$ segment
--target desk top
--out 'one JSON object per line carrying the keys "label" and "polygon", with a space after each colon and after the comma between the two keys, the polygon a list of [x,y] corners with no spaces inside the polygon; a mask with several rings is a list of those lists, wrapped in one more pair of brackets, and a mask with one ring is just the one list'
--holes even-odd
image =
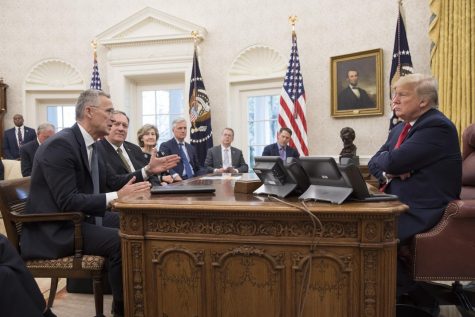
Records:
{"label": "desk top", "polygon": [[[190,184],[211,185],[215,187],[216,193],[176,194],[152,194],[145,197],[130,197],[114,202],[113,207],[120,210],[126,209],[130,211],[137,210],[154,210],[177,209],[190,211],[194,210],[212,212],[221,212],[225,210],[236,212],[262,212],[287,213],[296,209],[302,205],[295,195],[285,198],[286,204],[275,199],[264,195],[256,195],[250,194],[234,193],[234,186],[236,181],[236,177],[225,177],[210,179],[209,175],[206,177],[195,178],[186,181],[167,186],[179,186],[182,184]],[[333,204],[325,202],[316,202],[310,201],[305,204],[312,212],[319,213],[346,213],[350,212],[376,215],[379,214],[388,214],[404,212],[409,208],[398,201],[380,202],[346,202],[340,205]],[[241,179],[251,179],[256,176],[252,174],[242,174]]]}

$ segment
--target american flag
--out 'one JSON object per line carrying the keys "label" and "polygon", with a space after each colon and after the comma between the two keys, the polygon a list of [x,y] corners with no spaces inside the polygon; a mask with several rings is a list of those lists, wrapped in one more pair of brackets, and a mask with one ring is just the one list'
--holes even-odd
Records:
{"label": "american flag", "polygon": [[208,149],[212,147],[213,145],[211,122],[211,114],[209,100],[201,74],[197,56],[196,47],[195,47],[193,59],[192,74],[191,74],[189,94],[189,112],[191,124],[190,131],[190,141],[197,153],[198,160],[200,165],[204,165]]}
{"label": "american flag", "polygon": [[97,55],[95,49],[94,50],[94,62],[92,76],[90,86],[91,89],[101,90],[101,81],[100,79],[98,66],[97,59]]}
{"label": "american flag", "polygon": [[[394,49],[393,49],[391,69],[390,73],[389,84],[390,97],[392,101],[392,85],[401,77],[414,72],[411,56],[407,39],[403,16],[403,11],[402,4],[400,4],[399,8],[396,31],[395,34]],[[390,130],[400,121],[393,110],[392,116],[390,120]]]}
{"label": "american flag", "polygon": [[289,128],[293,131],[292,138],[289,145],[295,147],[301,155],[307,156],[309,154],[308,149],[306,116],[306,105],[305,92],[303,82],[303,78],[300,71],[300,64],[297,43],[297,37],[294,30],[292,33],[292,45],[289,63],[282,90],[280,100],[280,110],[278,120],[280,127],[285,127]]}

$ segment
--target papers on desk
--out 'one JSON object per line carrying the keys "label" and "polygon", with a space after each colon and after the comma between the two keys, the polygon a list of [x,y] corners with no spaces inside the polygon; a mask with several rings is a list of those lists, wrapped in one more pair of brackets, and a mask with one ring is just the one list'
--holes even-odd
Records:
{"label": "papers on desk", "polygon": [[233,176],[230,172],[229,174],[225,173],[223,173],[220,175],[204,176],[199,179],[204,180],[236,180],[241,179],[242,176],[240,175],[235,175]]}

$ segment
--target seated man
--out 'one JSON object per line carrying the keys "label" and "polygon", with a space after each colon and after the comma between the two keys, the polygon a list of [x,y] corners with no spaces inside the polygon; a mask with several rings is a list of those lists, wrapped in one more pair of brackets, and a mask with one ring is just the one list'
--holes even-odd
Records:
{"label": "seated man", "polygon": [[0,304],[1,316],[6,317],[28,316],[33,317],[56,317],[47,306],[44,298],[36,282],[16,250],[11,244],[6,237],[0,234],[0,287],[3,291],[0,297]]}
{"label": "seated man", "polygon": [[[107,164],[115,174],[127,174],[140,169],[147,165],[150,159],[148,154],[144,153],[139,146],[136,145],[127,141],[126,140],[128,132],[129,122],[128,116],[123,111],[114,111],[111,118],[112,122],[112,126],[109,134],[105,138],[100,141],[104,147],[107,158]],[[148,180],[154,185],[160,185],[162,175],[152,175]],[[112,191],[112,188],[107,188],[106,191]],[[171,181],[171,176],[169,175],[167,176]]]}
{"label": "seated man", "polygon": [[[387,193],[398,195],[401,202],[409,206],[409,211],[399,216],[398,231],[398,237],[400,241],[400,247],[410,243],[415,234],[426,231],[438,223],[447,205],[451,200],[458,199],[461,187],[461,156],[457,132],[454,124],[437,109],[438,105],[437,83],[433,77],[418,74],[411,74],[400,78],[394,85],[393,109],[398,117],[405,121],[394,127],[389,134],[387,141],[371,159],[368,165],[370,172],[378,179]],[[408,267],[404,266],[403,258],[398,258],[398,296],[405,293],[419,291],[418,285],[412,281]]]}
{"label": "seated man", "polygon": [[231,144],[234,138],[234,131],[230,128],[226,128],[222,131],[221,138],[221,145],[212,147],[208,150],[205,162],[208,173],[246,173],[248,170],[248,166],[245,161],[241,150],[231,146]]}
{"label": "seated man", "polygon": [[279,131],[277,138],[277,142],[266,146],[263,151],[262,156],[280,156],[283,161],[285,161],[287,157],[293,157],[298,158],[300,155],[296,149],[288,145],[291,139],[292,132],[289,128],[283,127]]}
{"label": "seated man", "polygon": [[181,160],[177,165],[177,166],[169,171],[175,181],[186,179],[201,175],[206,174],[206,169],[200,165],[195,149],[188,143],[184,141],[187,134],[187,124],[185,118],[176,118],[172,124],[172,130],[174,137],[160,145],[159,152],[167,155],[176,154],[180,156]]}
{"label": "seated man", "polygon": [[[30,190],[25,213],[82,212],[87,216],[82,224],[83,250],[84,254],[104,256],[108,259],[108,271],[113,297],[113,309],[115,317],[123,316],[123,300],[121,244],[117,229],[108,224],[118,224],[118,214],[109,212],[110,218],[101,225],[102,219],[106,209],[114,199],[137,195],[146,195],[150,193],[150,184],[144,181],[149,175],[159,173],[175,166],[179,159],[178,155],[159,158],[154,155],[143,169],[130,174],[119,175],[109,172],[104,158],[105,154],[101,143],[95,141],[109,134],[112,125],[111,116],[113,109],[109,95],[101,91],[90,89],[80,94],[76,107],[76,123],[70,128],[63,129],[52,137],[38,149],[34,159]],[[68,222],[53,222],[49,223],[33,223],[24,225],[21,237],[22,255],[25,259],[44,258],[50,259],[72,255],[74,242],[74,226]],[[106,186],[118,191],[105,192]]]}
{"label": "seated man", "polygon": [[32,172],[33,159],[36,152],[39,146],[43,143],[51,136],[55,134],[55,128],[53,124],[47,123],[43,123],[38,126],[37,133],[37,137],[36,139],[25,144],[20,148],[21,170],[22,176],[25,177],[30,176]]}

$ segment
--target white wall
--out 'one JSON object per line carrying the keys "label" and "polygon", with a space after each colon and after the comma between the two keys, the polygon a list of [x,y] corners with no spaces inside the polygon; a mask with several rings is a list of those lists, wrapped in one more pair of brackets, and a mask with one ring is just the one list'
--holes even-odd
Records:
{"label": "white wall", "polygon": [[[397,14],[397,0],[293,0],[253,0],[227,1],[211,0],[189,1],[184,0],[166,1],[83,0],[77,1],[51,0],[40,1],[24,0],[19,1],[2,1],[0,17],[0,75],[9,86],[7,97],[8,109],[5,119],[6,128],[12,126],[12,118],[15,113],[23,113],[27,125],[34,127],[38,124],[36,116],[26,113],[27,101],[24,96],[23,84],[28,73],[34,65],[44,59],[57,58],[72,64],[79,70],[88,85],[92,69],[92,56],[90,42],[95,36],[138,11],[148,6],[202,26],[208,30],[207,38],[200,46],[200,66],[212,107],[213,131],[217,132],[227,125],[232,126],[232,119],[227,117],[228,88],[226,78],[233,61],[241,51],[252,45],[260,44],[272,47],[287,59],[290,53],[290,27],[287,21],[289,14],[298,15],[297,32],[302,71],[307,95],[310,153],[314,155],[337,155],[342,147],[339,132],[342,127],[349,126],[354,128],[357,135],[356,143],[359,156],[372,155],[384,141],[387,136],[389,104],[387,87]],[[335,119],[330,116],[330,57],[374,48],[383,48],[384,62],[385,115],[365,118]],[[405,0],[407,34],[416,72],[430,73],[430,42],[427,34],[430,14],[427,0]],[[98,52],[101,77],[105,90],[113,90],[113,86],[108,88],[106,64],[106,50],[103,46]]]}

